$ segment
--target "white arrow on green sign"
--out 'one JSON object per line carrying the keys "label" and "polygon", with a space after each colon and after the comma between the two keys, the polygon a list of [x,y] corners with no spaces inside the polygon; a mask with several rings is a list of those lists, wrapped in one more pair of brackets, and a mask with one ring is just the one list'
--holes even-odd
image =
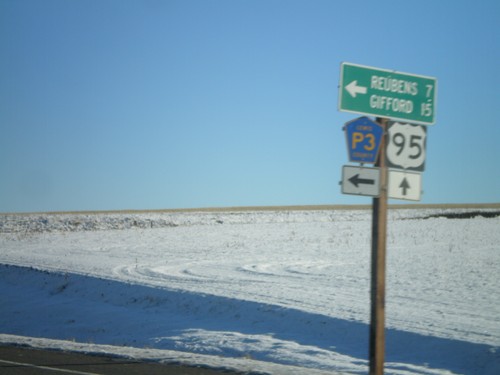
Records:
{"label": "white arrow on green sign", "polygon": [[343,111],[363,114],[428,125],[435,124],[437,82],[436,78],[398,72],[348,63],[341,63],[341,76],[339,90],[339,110]]}

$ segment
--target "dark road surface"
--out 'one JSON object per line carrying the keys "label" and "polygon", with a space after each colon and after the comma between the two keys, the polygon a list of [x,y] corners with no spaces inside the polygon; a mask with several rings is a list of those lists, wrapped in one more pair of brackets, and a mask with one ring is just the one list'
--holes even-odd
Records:
{"label": "dark road surface", "polygon": [[42,350],[17,346],[0,346],[0,374],[5,375],[60,375],[64,374],[83,375],[126,375],[130,374],[153,375],[205,375],[238,374],[228,371],[176,365],[169,365],[147,362],[140,362],[124,359],[58,351]]}

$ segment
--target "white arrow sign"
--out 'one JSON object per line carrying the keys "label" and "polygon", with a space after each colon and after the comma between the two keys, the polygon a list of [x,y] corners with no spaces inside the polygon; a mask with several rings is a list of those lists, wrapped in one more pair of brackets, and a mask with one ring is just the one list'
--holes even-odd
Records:
{"label": "white arrow sign", "polygon": [[403,171],[401,170],[389,170],[388,181],[389,188],[388,191],[389,198],[394,199],[409,200],[416,201],[420,201],[421,197],[421,187],[422,189],[421,175],[420,173]]}
{"label": "white arrow sign", "polygon": [[352,81],[352,82],[345,86],[346,90],[348,91],[351,96],[355,98],[357,94],[366,94],[367,92],[367,87],[357,85],[358,81],[356,80]]}
{"label": "white arrow sign", "polygon": [[370,168],[345,165],[342,170],[342,193],[345,194],[361,195],[366,196],[371,196],[375,197],[380,195],[380,168]]}

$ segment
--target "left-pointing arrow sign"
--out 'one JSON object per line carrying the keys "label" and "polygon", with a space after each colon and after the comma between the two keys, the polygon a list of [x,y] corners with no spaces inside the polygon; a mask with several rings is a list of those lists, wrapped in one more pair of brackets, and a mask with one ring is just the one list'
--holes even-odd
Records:
{"label": "left-pointing arrow sign", "polygon": [[342,170],[342,193],[346,194],[370,196],[375,197],[380,195],[380,168],[370,168],[345,165]]}
{"label": "left-pointing arrow sign", "polygon": [[349,181],[354,185],[355,185],[357,188],[359,184],[364,184],[373,185],[375,184],[375,180],[374,179],[360,178],[360,176],[361,175],[357,174],[350,178],[349,177]]}
{"label": "left-pointing arrow sign", "polygon": [[367,87],[362,86],[358,86],[358,82],[359,81],[355,80],[346,85],[345,87],[351,96],[355,98],[357,94],[366,94],[367,92]]}

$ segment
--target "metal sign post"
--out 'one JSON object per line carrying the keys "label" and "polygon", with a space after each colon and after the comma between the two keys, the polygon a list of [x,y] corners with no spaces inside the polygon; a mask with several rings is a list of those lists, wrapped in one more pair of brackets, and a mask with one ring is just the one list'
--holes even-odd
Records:
{"label": "metal sign post", "polygon": [[[426,128],[405,123],[412,122],[424,125],[433,125],[435,121],[437,82],[436,78],[387,70],[348,63],[341,63],[338,109],[342,111],[377,116],[378,126],[365,116],[348,122],[345,127],[350,162],[373,163],[376,158],[375,168],[344,166],[342,172],[342,193],[347,194],[373,196],[372,221],[371,287],[371,314],[369,348],[369,357],[370,375],[383,375],[385,354],[385,295],[387,220],[388,198],[420,201],[421,189],[421,173],[424,169],[426,149]],[[389,126],[389,119],[402,121]],[[403,168],[388,172],[388,167]]]}
{"label": "metal sign post", "polygon": [[388,172],[386,164],[386,156],[387,132],[388,118],[378,118],[377,121],[384,129],[384,135],[381,141],[378,162],[374,165],[380,169],[380,193],[377,198],[373,198],[372,221],[372,249],[371,266],[372,270],[371,275],[371,317],[369,347],[370,375],[382,375],[384,370],[385,344],[385,283],[387,222],[388,188]]}

